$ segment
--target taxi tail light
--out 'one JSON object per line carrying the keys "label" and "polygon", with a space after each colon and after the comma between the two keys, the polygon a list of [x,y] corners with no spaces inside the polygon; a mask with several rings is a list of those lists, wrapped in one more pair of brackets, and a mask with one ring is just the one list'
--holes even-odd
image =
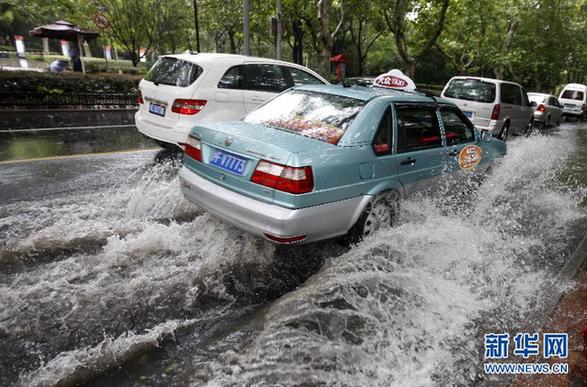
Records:
{"label": "taxi tail light", "polygon": [[497,120],[499,119],[500,109],[500,104],[495,104],[493,108],[491,116],[491,120]]}
{"label": "taxi tail light", "polygon": [[282,237],[281,236],[277,236],[265,233],[264,236],[268,239],[274,242],[282,244],[288,244],[295,243],[303,241],[306,237],[307,236],[303,234],[299,235]]}
{"label": "taxi tail light", "polygon": [[144,104],[144,100],[142,94],[142,93],[140,90],[137,96],[136,103],[140,105],[140,104]]}
{"label": "taxi tail light", "polygon": [[537,111],[542,112],[546,111],[545,110],[545,106],[542,104],[540,104],[539,106],[538,104]]}
{"label": "taxi tail light", "polygon": [[173,103],[172,108],[172,112],[184,115],[194,115],[200,112],[204,108],[207,103],[207,100],[191,99],[176,99]]}
{"label": "taxi tail light", "polygon": [[282,191],[295,194],[301,194],[311,192],[314,184],[312,170],[311,166],[299,167],[292,167],[279,164],[264,160],[261,160],[257,166],[251,178],[252,182]]}
{"label": "taxi tail light", "polygon": [[201,141],[199,137],[194,135],[190,134],[187,139],[187,141],[185,144],[185,153],[189,156],[196,160],[201,162],[202,160],[201,147]]}

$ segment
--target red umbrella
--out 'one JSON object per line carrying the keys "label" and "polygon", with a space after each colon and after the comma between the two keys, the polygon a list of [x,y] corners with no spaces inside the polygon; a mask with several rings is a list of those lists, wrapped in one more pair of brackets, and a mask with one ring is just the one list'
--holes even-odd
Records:
{"label": "red umbrella", "polygon": [[98,32],[88,30],[84,30],[72,23],[62,20],[60,20],[53,23],[36,27],[30,31],[30,35],[34,37],[58,39],[62,40],[77,41],[78,49],[79,50],[83,73],[85,73],[85,68],[82,54],[81,43],[83,40],[87,41],[95,39],[99,36]]}
{"label": "red umbrella", "polygon": [[350,63],[344,54],[339,54],[334,56],[330,57],[330,62],[335,63],[337,66],[337,79],[340,80],[342,79],[342,66],[343,62],[345,64]]}

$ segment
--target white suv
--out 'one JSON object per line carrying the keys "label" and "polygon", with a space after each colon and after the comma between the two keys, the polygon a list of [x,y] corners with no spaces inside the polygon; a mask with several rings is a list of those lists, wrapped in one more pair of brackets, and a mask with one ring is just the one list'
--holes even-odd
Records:
{"label": "white suv", "polygon": [[321,76],[305,67],[291,63],[269,59],[227,54],[183,54],[161,56],[139,85],[139,109],[135,116],[136,126],[141,133],[153,139],[166,148],[183,147],[191,128],[196,124],[240,119],[244,115],[281,92],[293,86],[308,84],[329,84]]}

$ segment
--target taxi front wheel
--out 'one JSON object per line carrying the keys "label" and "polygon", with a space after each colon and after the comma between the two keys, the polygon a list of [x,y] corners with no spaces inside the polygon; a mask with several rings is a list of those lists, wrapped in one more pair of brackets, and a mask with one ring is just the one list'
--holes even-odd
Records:
{"label": "taxi front wheel", "polygon": [[382,229],[391,227],[395,223],[399,210],[399,203],[400,195],[395,191],[387,191],[379,194],[368,204],[359,218],[347,235],[349,242],[356,243]]}

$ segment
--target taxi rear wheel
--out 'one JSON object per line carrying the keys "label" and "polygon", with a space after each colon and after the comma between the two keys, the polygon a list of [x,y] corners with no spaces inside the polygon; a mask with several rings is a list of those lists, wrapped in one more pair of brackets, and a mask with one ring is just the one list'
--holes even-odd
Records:
{"label": "taxi rear wheel", "polygon": [[400,195],[395,191],[387,191],[377,195],[367,206],[355,224],[351,229],[347,235],[348,239],[351,243],[356,243],[382,229],[391,227],[395,222],[399,209],[399,203]]}

